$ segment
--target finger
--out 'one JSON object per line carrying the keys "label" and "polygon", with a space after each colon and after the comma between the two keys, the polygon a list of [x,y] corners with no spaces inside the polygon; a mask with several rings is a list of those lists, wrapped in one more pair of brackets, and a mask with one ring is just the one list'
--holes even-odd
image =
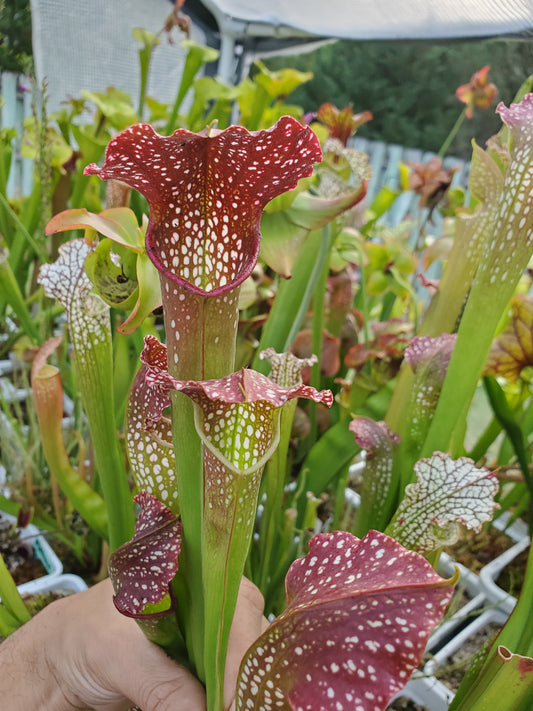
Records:
{"label": "finger", "polygon": [[263,616],[264,604],[263,596],[257,587],[244,577],[241,584],[233,623],[231,627],[225,673],[224,694],[224,709],[229,709],[234,699],[238,673],[241,661],[248,648],[252,645],[268,625],[268,623]]}
{"label": "finger", "polygon": [[102,711],[118,711],[137,704],[144,711],[205,711],[205,696],[201,684],[185,669],[169,658],[162,649],[149,641],[136,623],[120,614],[114,606],[112,599],[113,592],[109,581],[104,581],[87,591],[54,603],[47,608],[45,619],[57,631],[46,651],[50,659],[49,666],[54,669],[56,678],[60,680],[66,697],[73,700],[72,706],[82,705]]}
{"label": "finger", "polygon": [[202,685],[186,670],[179,666],[159,649],[155,648],[155,654],[146,655],[141,659],[136,659],[136,666],[124,675],[121,690],[125,697],[145,711],[205,711],[206,707],[205,696]]}
{"label": "finger", "polygon": [[116,688],[121,695],[145,711],[202,711],[206,708],[204,689],[198,680],[184,668],[171,659],[161,648],[147,640],[137,624],[121,615],[114,607],[109,613],[108,625],[114,620],[113,635],[119,646],[109,643],[109,653],[100,654],[98,673],[103,680],[108,679],[107,686]]}

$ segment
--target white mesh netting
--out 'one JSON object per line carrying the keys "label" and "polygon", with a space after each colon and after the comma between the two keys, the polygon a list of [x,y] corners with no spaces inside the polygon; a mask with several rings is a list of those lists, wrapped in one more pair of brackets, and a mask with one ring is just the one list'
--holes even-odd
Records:
{"label": "white mesh netting", "polygon": [[[138,51],[141,45],[132,38],[132,28],[139,27],[158,34],[173,7],[169,0],[31,0],[34,55],[37,80],[47,79],[48,111],[56,110],[67,95],[77,97],[82,89],[93,91],[104,91],[109,86],[114,86],[130,94],[136,107],[139,88],[139,66]],[[183,69],[185,52],[180,43],[184,36],[175,27],[171,35],[175,41],[172,45],[168,43],[166,33],[161,36],[161,43],[154,51],[147,94],[160,101],[170,103],[174,100]],[[193,27],[191,37],[200,43],[205,41],[204,34]]]}

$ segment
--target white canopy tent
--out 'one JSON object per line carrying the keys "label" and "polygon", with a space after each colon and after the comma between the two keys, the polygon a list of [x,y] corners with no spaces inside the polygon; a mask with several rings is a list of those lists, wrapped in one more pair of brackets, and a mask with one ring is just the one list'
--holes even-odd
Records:
{"label": "white canopy tent", "polygon": [[[183,11],[193,19],[193,38],[201,42],[209,42],[209,32],[220,47],[218,73],[221,78],[230,82],[240,78],[236,70],[238,51],[249,53],[249,58],[285,48],[289,45],[311,45],[323,39],[346,38],[357,40],[394,39],[441,39],[533,34],[533,0],[326,0],[267,0],[186,0]],[[81,89],[103,91],[112,84],[135,96],[138,90],[138,69],[137,48],[131,37],[132,28],[139,26],[158,33],[172,8],[170,0],[31,0],[34,56],[37,80],[47,79],[49,110],[56,109],[67,94],[77,95]],[[164,40],[155,52],[148,93],[161,101],[172,101],[182,71],[185,54],[177,41],[173,46]],[[207,8],[211,27],[206,27],[197,21]]]}
{"label": "white canopy tent", "polygon": [[236,43],[246,38],[274,37],[279,39],[296,38],[339,38],[361,40],[434,39],[469,38],[499,36],[533,36],[533,0],[327,0],[270,0],[264,3],[253,0],[202,0],[202,4],[213,14],[220,29],[221,41],[221,56],[219,62],[219,76],[227,80],[231,77]]}

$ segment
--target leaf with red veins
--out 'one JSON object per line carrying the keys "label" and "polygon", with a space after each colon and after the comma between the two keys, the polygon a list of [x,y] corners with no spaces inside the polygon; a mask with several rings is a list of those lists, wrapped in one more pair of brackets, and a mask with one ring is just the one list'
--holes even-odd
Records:
{"label": "leaf with red veins", "polygon": [[512,315],[509,325],[503,331],[493,342],[487,358],[483,375],[488,376],[501,376],[514,383],[518,380],[523,369],[529,366],[533,366],[533,296],[523,294],[514,296],[511,303]]}
{"label": "leaf with red veins", "polygon": [[344,531],[330,534],[320,534],[311,539],[309,554],[292,565],[286,579],[287,608],[246,653],[241,666],[237,688],[237,711],[252,708],[275,708],[284,711],[319,709],[323,711],[374,711],[385,708],[389,699],[405,685],[412,671],[420,662],[429,633],[440,620],[453,592],[453,581],[443,580],[421,556],[406,549],[384,534],[371,530],[362,540]]}
{"label": "leaf with red veins", "polygon": [[219,295],[234,289],[250,275],[256,263],[259,250],[261,213],[266,203],[278,195],[295,187],[300,178],[311,175],[314,163],[322,160],[320,145],[314,133],[291,117],[284,116],[271,129],[251,132],[241,126],[232,126],[223,131],[214,130],[197,134],[181,128],[168,137],[158,135],[148,124],[133,125],[118,135],[108,145],[104,166],[100,169],[93,163],[85,169],[85,174],[97,174],[103,179],[119,179],[145,195],[150,207],[150,216],[146,237],[147,252],[158,270],[174,283],[201,295]]}
{"label": "leaf with red veins", "polygon": [[279,437],[278,417],[280,408],[287,402],[295,398],[308,398],[331,407],[333,397],[330,390],[319,391],[309,386],[299,384],[289,388],[281,387],[262,374],[248,369],[243,369],[217,380],[198,381],[180,381],[173,378],[166,369],[166,362],[163,358],[164,347],[152,336],[147,336],[141,359],[149,368],[146,380],[165,394],[172,390],[183,392],[195,403],[195,426],[203,443],[229,468],[240,473],[247,473],[263,466],[274,451]]}
{"label": "leaf with red veins", "polygon": [[390,534],[404,546],[425,554],[441,546],[453,544],[459,537],[461,525],[477,532],[481,530],[483,524],[492,519],[495,509],[500,506],[493,501],[499,486],[496,477],[485,468],[475,466],[473,460],[463,457],[453,461],[447,453],[435,452],[432,457],[418,461],[415,466],[418,482],[406,486],[404,498],[398,509],[390,528]]}
{"label": "leaf with red veins", "polygon": [[[147,366],[141,366],[134,380],[128,399],[126,410],[126,445],[128,457],[135,482],[138,488],[156,496],[161,501],[168,504],[175,510],[177,503],[177,487],[171,425],[171,420],[161,414],[170,404],[170,399],[146,383]],[[152,413],[158,413],[152,418]]]}
{"label": "leaf with red veins", "polygon": [[121,613],[131,617],[142,618],[145,605],[159,603],[168,595],[170,583],[176,574],[181,543],[181,523],[172,511],[147,492],[140,492],[134,499],[141,507],[133,538],[118,548],[110,557],[109,574],[115,591],[114,604]]}

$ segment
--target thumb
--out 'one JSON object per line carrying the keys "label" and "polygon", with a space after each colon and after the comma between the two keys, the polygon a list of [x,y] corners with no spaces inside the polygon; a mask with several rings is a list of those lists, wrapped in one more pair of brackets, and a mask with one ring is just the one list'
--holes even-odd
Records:
{"label": "thumb", "polygon": [[124,671],[121,682],[121,691],[124,696],[144,711],[204,711],[206,707],[204,689],[198,680],[187,670],[177,664],[155,645],[146,646],[142,644],[142,650],[131,650],[131,660],[128,660],[130,653],[124,658]]}
{"label": "thumb", "polygon": [[250,581],[243,577],[241,583],[233,622],[230,633],[226,664],[224,687],[224,708],[234,711],[236,684],[241,661],[248,648],[253,644],[269,624],[263,616],[264,604],[263,596],[257,587]]}
{"label": "thumb", "polygon": [[45,648],[48,667],[62,688],[64,697],[71,701],[67,708],[91,708],[100,711],[123,711],[136,704],[143,711],[205,711],[205,695],[202,685],[191,673],[168,657],[162,649],[148,640],[135,622],[119,613],[114,606],[112,586],[109,580],[105,580],[86,591],[53,603],[34,619],[38,630],[50,631],[49,642]]}

